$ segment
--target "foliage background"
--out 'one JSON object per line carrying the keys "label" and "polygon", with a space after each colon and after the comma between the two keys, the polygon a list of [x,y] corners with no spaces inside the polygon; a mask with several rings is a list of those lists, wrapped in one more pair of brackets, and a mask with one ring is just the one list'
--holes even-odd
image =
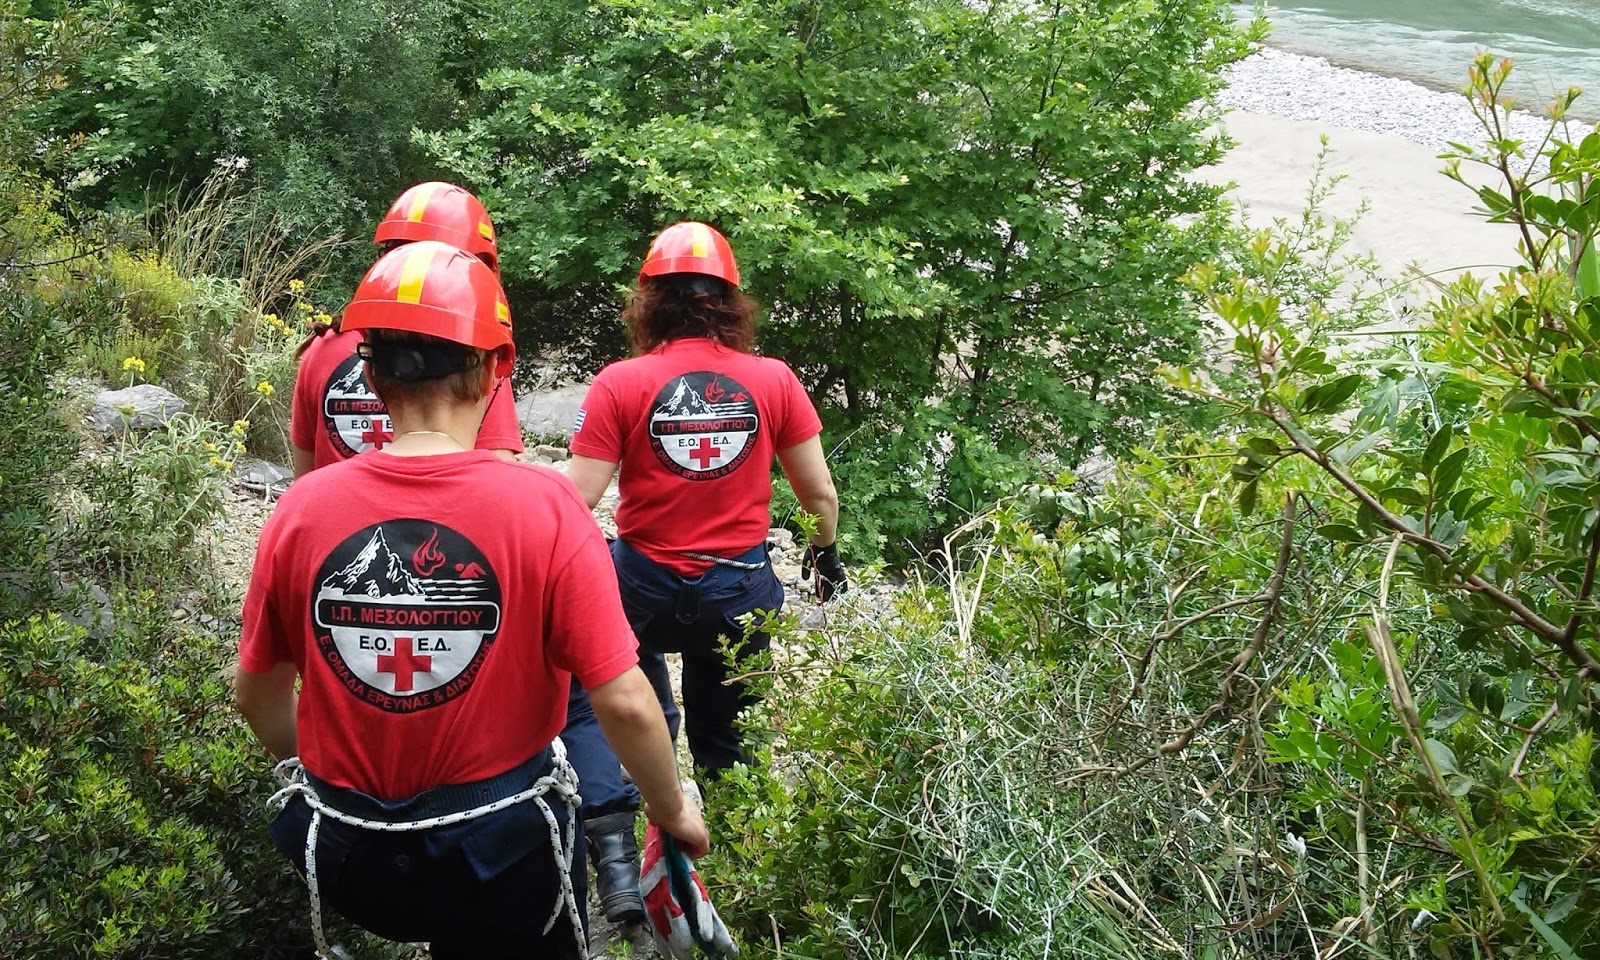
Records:
{"label": "foliage background", "polygon": [[[464,179],[497,213],[524,354],[586,370],[619,353],[615,310],[647,237],[666,220],[700,216],[726,228],[768,313],[767,349],[796,363],[826,414],[856,554],[914,557],[890,610],[832,610],[826,631],[788,633],[753,728],[770,742],[770,763],[721,782],[710,799],[720,846],[704,867],[749,954],[778,957],[1588,957],[1600,950],[1595,559],[1600,553],[1595,467],[1600,283],[1584,265],[1600,220],[1600,136],[1560,134],[1547,149],[1502,135],[1504,64],[1473,65],[1486,143],[1455,158],[1503,170],[1507,183],[1477,196],[1490,214],[1524,229],[1526,261],[1503,276],[1440,287],[1417,334],[1356,350],[1346,335],[1384,317],[1365,262],[1343,251],[1350,225],[1307,216],[1242,235],[1213,191],[1180,176],[1219,155],[1207,98],[1254,37],[1213,0],[1051,3],[848,0],[842,7],[747,1],[713,9],[666,0],[471,2],[0,2],[0,841],[17,862],[0,889],[0,956],[304,956],[301,889],[260,830],[261,761],[229,709],[224,664],[237,597],[210,575],[215,527],[235,455],[281,455],[284,404],[304,323],[340,301],[366,257],[369,225],[405,184],[437,174]],[[195,402],[195,414],[147,436],[83,436],[76,377],[166,383]],[[1234,340],[1225,364],[1198,355],[1215,322]],[[1093,486],[1070,473],[1094,452],[1116,460]]]}

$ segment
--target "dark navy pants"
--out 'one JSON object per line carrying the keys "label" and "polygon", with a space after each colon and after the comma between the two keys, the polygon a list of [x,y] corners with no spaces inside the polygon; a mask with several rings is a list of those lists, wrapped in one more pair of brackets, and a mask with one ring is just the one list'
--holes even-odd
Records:
{"label": "dark navy pants", "polygon": [[640,797],[633,785],[624,780],[619,760],[604,737],[587,694],[575,679],[572,683],[567,711],[567,723],[561,734],[569,761],[579,776],[579,789],[582,801],[580,815],[586,820],[618,812],[632,812],[640,807]]}
{"label": "dark navy pants", "polygon": [[[649,559],[620,539],[611,546],[624,608],[640,644],[640,664],[661,703],[674,741],[681,723],[663,653],[682,654],[683,725],[694,764],[712,777],[738,762],[748,760],[735,720],[740,711],[755,702],[743,683],[724,684],[730,675],[728,663],[720,649],[722,636],[736,643],[745,636],[741,616],[758,610],[774,616],[782,607],[785,593],[768,563],[764,543],[731,560],[764,564],[759,570],[749,570],[714,564],[698,578],[687,579]],[[769,648],[770,637],[758,628],[738,649],[739,660]],[[757,626],[765,621],[758,613]]]}
{"label": "dark navy pants", "polygon": [[[530,801],[460,824],[417,832],[382,832],[353,827],[324,816],[319,829],[317,864],[323,906],[382,938],[405,942],[430,941],[435,960],[546,957],[573,960],[583,957],[564,912],[547,935],[542,931],[560,895],[560,870],[552,851],[548,824],[536,804]],[[302,873],[311,812],[304,799],[296,795],[268,828],[276,847]],[[582,867],[583,834],[579,823],[572,877],[581,918],[586,919],[587,871]],[[429,795],[389,803],[346,792],[401,819]],[[565,808],[553,794],[546,798],[562,825],[566,820]]]}

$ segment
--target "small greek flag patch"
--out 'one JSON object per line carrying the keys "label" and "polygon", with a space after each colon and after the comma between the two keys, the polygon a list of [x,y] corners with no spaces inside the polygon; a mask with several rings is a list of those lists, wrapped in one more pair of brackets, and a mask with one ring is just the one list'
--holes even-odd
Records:
{"label": "small greek flag patch", "polygon": [[578,412],[572,428],[572,433],[575,434],[581,430],[586,418],[587,412],[583,407]]}

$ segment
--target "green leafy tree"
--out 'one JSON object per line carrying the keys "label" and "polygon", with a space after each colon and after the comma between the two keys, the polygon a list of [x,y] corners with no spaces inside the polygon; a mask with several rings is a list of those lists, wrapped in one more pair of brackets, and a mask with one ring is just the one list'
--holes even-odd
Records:
{"label": "green leafy tree", "polygon": [[[841,453],[853,518],[874,513],[881,527],[856,530],[870,542],[916,535],[976,506],[1036,457],[1078,458],[1095,445],[1124,446],[1133,418],[1168,406],[1155,366],[1192,355],[1200,326],[1193,302],[1173,279],[1218,248],[1223,229],[1217,190],[1182,177],[1222,154],[1205,102],[1220,84],[1219,71],[1248,46],[1221,2],[960,3],[955,0],[854,0],[835,6],[747,1],[714,8],[673,0],[508,5],[489,32],[506,52],[481,83],[488,104],[457,132],[423,137],[444,164],[481,190],[501,221],[506,265],[526,342],[559,348],[582,371],[618,354],[618,298],[654,230],[677,218],[697,218],[721,225],[737,247],[746,286],[769,306],[764,348],[796,365],[840,437],[854,437]],[[887,489],[910,471],[909,497]]]}
{"label": "green leafy tree", "polygon": [[398,3],[393,0],[266,0],[201,0],[177,4],[119,1],[58,3],[61,17],[77,16],[98,24],[111,38],[102,51],[65,71],[66,83],[46,102],[37,122],[57,137],[76,138],[77,144],[53,169],[76,198],[92,204],[141,208],[173,191],[194,191],[217,171],[232,174],[279,229],[303,242],[339,231],[364,243],[343,265],[349,273],[367,263],[364,242],[383,207],[408,184],[439,173],[410,141],[412,129],[453,122],[461,103],[452,78],[469,30],[452,0]]}

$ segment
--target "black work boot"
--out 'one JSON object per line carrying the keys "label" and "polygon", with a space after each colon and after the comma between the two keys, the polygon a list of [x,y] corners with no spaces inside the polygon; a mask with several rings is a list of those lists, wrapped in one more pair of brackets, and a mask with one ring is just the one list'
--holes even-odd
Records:
{"label": "black work boot", "polygon": [[634,834],[634,812],[625,811],[585,820],[584,827],[590,858],[596,874],[596,888],[605,918],[614,923],[642,923],[646,918],[639,886],[640,876],[637,845]]}

